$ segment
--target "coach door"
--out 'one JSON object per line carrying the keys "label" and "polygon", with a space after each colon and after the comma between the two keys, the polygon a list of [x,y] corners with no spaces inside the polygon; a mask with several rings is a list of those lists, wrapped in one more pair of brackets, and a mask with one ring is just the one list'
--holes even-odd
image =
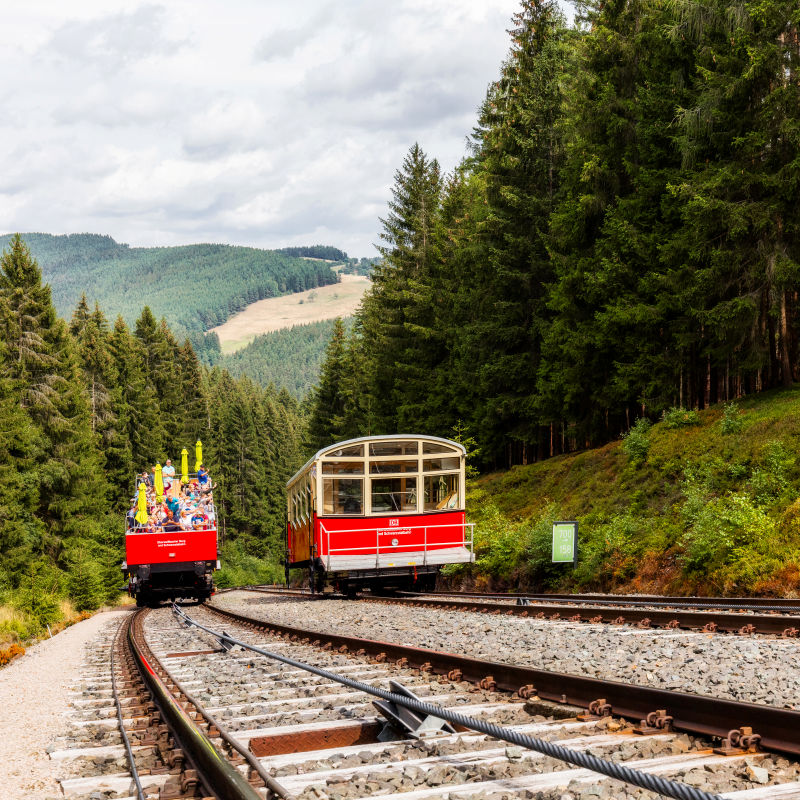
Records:
{"label": "coach door", "polygon": [[293,544],[292,561],[297,562],[305,561],[311,558],[311,548],[313,541],[313,519],[314,499],[313,484],[309,472],[292,486],[289,497],[290,507],[289,511],[293,534]]}

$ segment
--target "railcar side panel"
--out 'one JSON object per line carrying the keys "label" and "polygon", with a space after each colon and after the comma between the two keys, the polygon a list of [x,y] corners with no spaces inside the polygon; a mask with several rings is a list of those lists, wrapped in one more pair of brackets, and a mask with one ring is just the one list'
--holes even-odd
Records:
{"label": "railcar side panel", "polygon": [[316,520],[315,540],[317,554],[324,559],[328,556],[360,555],[414,552],[464,546],[465,511],[452,511],[432,514],[377,517],[340,518],[327,517]]}
{"label": "railcar side panel", "polygon": [[212,529],[171,532],[129,532],[126,536],[126,562],[129,567],[144,564],[172,564],[201,561],[217,561],[217,531]]}

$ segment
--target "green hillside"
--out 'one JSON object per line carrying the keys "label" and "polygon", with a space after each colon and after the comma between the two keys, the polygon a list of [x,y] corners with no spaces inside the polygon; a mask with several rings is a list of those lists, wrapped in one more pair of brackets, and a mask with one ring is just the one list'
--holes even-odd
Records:
{"label": "green hillside", "polygon": [[[626,438],[597,449],[559,457],[483,477],[473,483],[467,504],[475,523],[479,562],[469,575],[462,571],[461,578],[483,586],[517,586],[528,589],[565,588],[710,594],[796,594],[800,592],[800,420],[800,385],[791,389],[778,390],[700,412],[669,411],[656,426],[639,421]],[[553,520],[579,521],[580,558],[578,567],[549,564]]]}
{"label": "green hillside", "polygon": [[[41,267],[44,280],[50,284],[57,313],[66,318],[70,317],[82,293],[86,293],[91,304],[97,302],[110,320],[121,314],[130,325],[147,303],[157,318],[165,317],[175,330],[203,330],[219,324],[251,303],[266,298],[335,283],[337,278],[329,263],[297,257],[284,252],[217,244],[202,244],[174,247],[138,248],[119,243],[108,236],[89,234],[54,235],[28,232],[22,236]],[[0,236],[0,249],[6,248],[11,236]]]}
{"label": "green hillside", "polygon": [[245,375],[265,387],[272,383],[279,388],[286,388],[296,399],[303,399],[318,380],[321,365],[333,330],[334,320],[326,320],[259,335],[246,347],[232,354],[221,357],[214,362],[237,378]]}

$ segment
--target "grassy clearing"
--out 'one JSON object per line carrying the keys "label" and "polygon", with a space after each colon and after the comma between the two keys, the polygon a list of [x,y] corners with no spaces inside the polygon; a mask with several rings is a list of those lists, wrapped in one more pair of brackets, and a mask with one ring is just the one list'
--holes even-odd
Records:
{"label": "grassy clearing", "polygon": [[[476,522],[476,543],[479,559],[474,568],[453,570],[455,578],[471,586],[668,592],[679,594],[723,594],[796,595],[800,590],[800,465],[796,455],[800,446],[800,386],[768,393],[697,413],[675,410],[653,426],[638,424],[624,440],[582,453],[560,457],[480,478],[472,483],[467,500],[471,519]],[[577,568],[550,564],[551,526],[555,519],[578,519],[580,534],[580,561]]]}
{"label": "grassy clearing", "polygon": [[298,293],[265,299],[254,303],[213,330],[219,336],[222,353],[229,354],[244,347],[258,335],[314,322],[352,316],[370,284],[370,280],[363,276],[342,274],[342,282]]}

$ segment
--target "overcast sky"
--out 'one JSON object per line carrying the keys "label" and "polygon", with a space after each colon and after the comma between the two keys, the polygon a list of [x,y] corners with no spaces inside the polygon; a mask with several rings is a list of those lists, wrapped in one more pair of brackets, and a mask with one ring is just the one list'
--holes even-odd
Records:
{"label": "overcast sky", "polygon": [[0,52],[0,136],[0,231],[102,232],[133,245],[221,242],[268,247],[321,243],[337,245],[355,256],[372,255],[396,169],[415,140],[447,170],[459,162],[488,83],[495,79],[509,46],[508,27],[519,0],[171,0],[162,4],[103,0],[7,0],[3,5],[3,46]]}

